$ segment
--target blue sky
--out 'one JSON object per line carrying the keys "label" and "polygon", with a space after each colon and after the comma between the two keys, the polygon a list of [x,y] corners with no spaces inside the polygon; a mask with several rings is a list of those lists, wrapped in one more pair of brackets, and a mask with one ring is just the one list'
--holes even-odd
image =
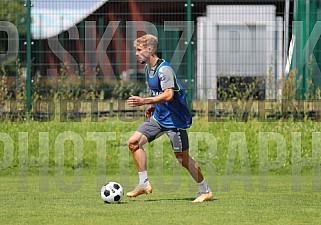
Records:
{"label": "blue sky", "polygon": [[32,27],[31,27],[33,38],[38,39],[45,39],[54,36],[76,24],[89,15],[106,2],[108,0],[54,0],[56,1],[48,0],[32,0],[33,5],[32,10]]}
{"label": "blue sky", "polygon": [[34,3],[34,8],[45,9],[83,9],[90,8],[94,5],[102,1],[88,0],[44,0],[32,0],[33,5]]}

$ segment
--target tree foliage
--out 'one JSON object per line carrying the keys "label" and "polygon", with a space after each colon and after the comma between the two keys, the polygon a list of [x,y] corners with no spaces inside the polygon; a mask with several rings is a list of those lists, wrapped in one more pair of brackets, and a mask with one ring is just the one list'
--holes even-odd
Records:
{"label": "tree foliage", "polygon": [[13,23],[17,28],[19,32],[19,35],[25,35],[26,31],[26,9],[24,5],[26,1],[20,0],[0,0],[0,20],[3,21],[7,21]]}

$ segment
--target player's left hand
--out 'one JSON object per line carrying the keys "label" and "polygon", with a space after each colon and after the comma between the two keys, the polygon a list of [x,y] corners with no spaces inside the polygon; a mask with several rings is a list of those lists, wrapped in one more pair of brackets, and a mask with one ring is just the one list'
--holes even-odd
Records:
{"label": "player's left hand", "polygon": [[137,96],[132,96],[130,97],[129,97],[127,101],[128,105],[133,107],[138,106],[144,105],[144,98]]}
{"label": "player's left hand", "polygon": [[156,110],[155,109],[154,105],[150,105],[146,108],[145,112],[145,116],[148,118],[149,118],[154,114],[152,113]]}

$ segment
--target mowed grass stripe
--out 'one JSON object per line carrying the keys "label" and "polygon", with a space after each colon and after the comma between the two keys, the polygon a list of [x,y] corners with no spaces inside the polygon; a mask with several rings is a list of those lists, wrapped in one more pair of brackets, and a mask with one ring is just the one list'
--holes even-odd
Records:
{"label": "mowed grass stripe", "polygon": [[[182,224],[186,223],[193,224],[319,224],[320,218],[321,202],[320,204],[321,192],[312,192],[312,179],[310,175],[301,176],[301,191],[295,193],[292,189],[292,177],[288,175],[284,176],[272,175],[268,176],[268,190],[263,192],[259,190],[260,179],[255,176],[251,178],[253,182],[253,191],[245,191],[243,180],[238,177],[217,177],[216,189],[213,201],[197,204],[191,202],[197,191],[197,187],[193,188],[193,184],[187,175],[179,188],[172,190],[169,185],[160,185],[154,186],[154,193],[131,199],[125,197],[122,204],[104,204],[100,198],[96,183],[96,177],[86,175],[80,189],[73,193],[63,192],[57,188],[55,176],[49,177],[48,191],[42,193],[39,189],[39,176],[28,176],[28,192],[19,192],[19,177],[0,177],[1,216],[1,224],[133,224]],[[226,179],[230,179],[230,191],[224,190],[223,185]],[[124,184],[125,192],[132,188],[132,184]],[[118,181],[120,176],[110,176],[110,180]],[[173,179],[168,175],[163,177],[168,183]],[[66,177],[66,183],[71,184],[73,177]],[[132,181],[137,177],[131,177]],[[152,182],[154,178],[150,177]]]}

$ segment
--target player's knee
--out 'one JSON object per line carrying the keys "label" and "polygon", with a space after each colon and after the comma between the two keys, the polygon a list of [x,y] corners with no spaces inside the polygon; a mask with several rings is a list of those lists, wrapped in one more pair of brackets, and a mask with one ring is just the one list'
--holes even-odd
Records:
{"label": "player's knee", "polygon": [[139,141],[135,139],[129,139],[128,144],[128,146],[131,151],[132,152],[133,152],[139,149]]}

